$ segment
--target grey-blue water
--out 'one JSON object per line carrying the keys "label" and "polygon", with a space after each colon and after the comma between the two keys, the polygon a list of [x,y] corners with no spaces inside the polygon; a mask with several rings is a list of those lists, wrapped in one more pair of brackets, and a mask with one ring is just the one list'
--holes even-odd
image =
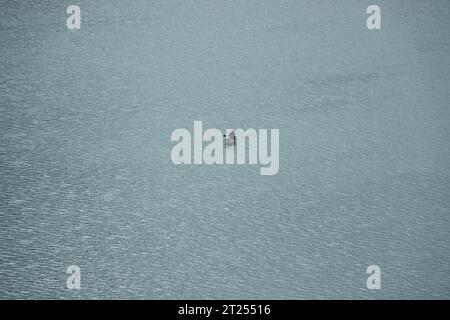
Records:
{"label": "grey-blue water", "polygon": [[[75,1],[81,8],[81,30],[66,29],[68,1],[1,1],[0,6],[0,298],[187,298],[258,299],[353,298],[374,299],[450,298],[450,68],[450,1],[315,1],[281,0]],[[260,176],[258,166],[175,166],[170,159],[172,130],[185,127],[193,131],[193,120],[202,120],[205,128],[280,128],[280,172],[274,176]],[[374,3],[381,6],[382,29],[371,31],[366,27],[367,6]],[[366,267],[375,264],[381,268],[381,290],[368,290]],[[81,270],[81,290],[68,290],[66,268],[77,264]]]}

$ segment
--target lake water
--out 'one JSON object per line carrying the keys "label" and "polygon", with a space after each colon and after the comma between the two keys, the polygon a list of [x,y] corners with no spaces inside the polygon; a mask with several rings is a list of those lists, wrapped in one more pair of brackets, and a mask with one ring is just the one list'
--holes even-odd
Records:
{"label": "lake water", "polygon": [[[285,299],[336,298],[389,299],[450,298],[450,38],[449,33],[450,1],[324,1],[272,0],[94,1],[81,0],[81,30],[66,29],[66,7],[72,3],[61,1],[0,1],[0,299],[11,298]],[[193,130],[193,120],[202,120],[205,128],[280,128],[280,170],[276,176],[260,176],[258,166],[174,165],[171,160],[171,132],[179,127]],[[366,29],[367,7],[374,2],[381,6],[382,30]],[[366,289],[366,267],[376,264],[381,268],[382,290]],[[81,290],[68,290],[66,268],[72,264],[81,268]]]}

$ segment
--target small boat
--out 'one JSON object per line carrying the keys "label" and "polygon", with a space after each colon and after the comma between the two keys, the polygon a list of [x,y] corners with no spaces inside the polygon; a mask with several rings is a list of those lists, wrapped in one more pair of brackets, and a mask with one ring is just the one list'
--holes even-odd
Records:
{"label": "small boat", "polygon": [[228,135],[228,137],[225,135],[223,135],[226,145],[235,145],[236,143],[236,138],[234,130]]}

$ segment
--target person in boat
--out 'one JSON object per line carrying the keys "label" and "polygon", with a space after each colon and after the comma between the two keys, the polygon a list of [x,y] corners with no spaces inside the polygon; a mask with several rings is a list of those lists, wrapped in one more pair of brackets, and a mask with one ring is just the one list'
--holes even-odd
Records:
{"label": "person in boat", "polygon": [[233,131],[232,130],[228,136],[228,137],[225,135],[222,136],[226,139],[225,140],[226,144],[229,145],[233,145],[231,144],[235,145],[236,143],[236,136],[234,130]]}

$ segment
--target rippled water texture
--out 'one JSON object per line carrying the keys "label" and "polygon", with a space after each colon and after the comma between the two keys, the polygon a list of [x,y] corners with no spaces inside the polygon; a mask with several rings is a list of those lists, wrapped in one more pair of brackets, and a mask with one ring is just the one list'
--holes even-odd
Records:
{"label": "rippled water texture", "polygon": [[[450,108],[450,41],[449,37],[450,1],[325,1],[271,0],[75,1],[81,8],[81,30],[66,29],[66,1],[0,1],[0,182],[0,298],[220,298],[225,299],[384,298],[450,298]],[[178,127],[193,130],[193,120],[202,120],[205,128],[280,128],[280,172],[274,176],[260,176],[258,166],[175,166],[171,161],[171,132]],[[382,30],[368,31],[366,8],[374,2],[382,9]],[[381,266],[382,290],[366,289],[366,267],[373,264]],[[66,289],[66,269],[70,264],[81,267],[81,290]]]}

